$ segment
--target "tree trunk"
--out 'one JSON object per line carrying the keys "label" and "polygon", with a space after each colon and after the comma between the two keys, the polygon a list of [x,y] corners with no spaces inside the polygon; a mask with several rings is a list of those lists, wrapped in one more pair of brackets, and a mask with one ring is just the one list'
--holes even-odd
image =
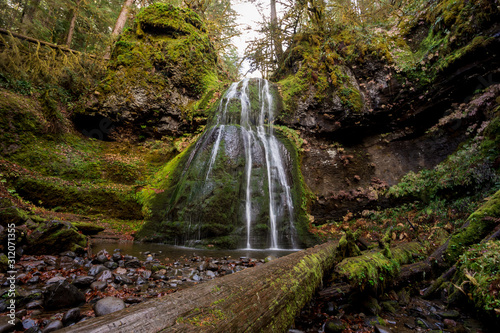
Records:
{"label": "tree trunk", "polygon": [[85,321],[59,331],[75,333],[136,332],[285,332],[301,309],[311,298],[322,281],[324,273],[330,270],[335,262],[335,243],[330,242],[277,259],[258,267],[246,269],[240,272],[212,280],[163,297],[145,302],[105,316]]}
{"label": "tree trunk", "polygon": [[82,0],[78,0],[75,8],[73,11],[72,19],[71,20],[66,41],[66,45],[69,49],[71,46],[71,44],[74,32],[76,21],[78,15],[79,5],[81,1]]}
{"label": "tree trunk", "polygon": [[274,48],[276,59],[278,63],[282,60],[283,50],[280,37],[278,26],[276,7],[276,0],[271,0],[270,4],[271,8],[271,18],[270,16],[271,24],[271,35],[272,43],[274,44]]}
{"label": "tree trunk", "polygon": [[24,33],[26,32],[28,27],[33,21],[35,14],[36,11],[41,1],[42,0],[26,0],[24,8],[21,17],[21,32]]}
{"label": "tree trunk", "polygon": [[121,11],[118,17],[112,32],[112,35],[115,36],[119,35],[123,30],[127,21],[127,19],[130,6],[131,7],[135,0],[125,0],[125,1],[121,9]]}

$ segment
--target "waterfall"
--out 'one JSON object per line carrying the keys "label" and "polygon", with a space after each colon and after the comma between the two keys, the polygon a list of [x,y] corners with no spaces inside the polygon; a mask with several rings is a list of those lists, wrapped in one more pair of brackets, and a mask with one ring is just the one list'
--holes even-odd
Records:
{"label": "waterfall", "polygon": [[175,183],[163,196],[170,198],[162,222],[169,232],[178,231],[182,234],[182,238],[175,234],[176,243],[190,244],[208,239],[215,242],[235,241],[228,246],[243,246],[248,249],[261,248],[279,249],[290,248],[297,248],[293,192],[291,187],[293,162],[284,144],[275,136],[273,125],[275,117],[277,101],[273,98],[269,82],[261,79],[245,79],[231,85],[220,101],[211,122],[191,150]]}

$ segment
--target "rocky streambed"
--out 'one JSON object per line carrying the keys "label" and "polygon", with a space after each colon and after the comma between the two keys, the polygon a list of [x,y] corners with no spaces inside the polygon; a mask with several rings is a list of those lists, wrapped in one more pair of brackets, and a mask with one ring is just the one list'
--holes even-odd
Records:
{"label": "rocky streambed", "polygon": [[[275,258],[271,256],[264,259],[224,256],[215,257],[193,254],[159,260],[157,254],[146,251],[137,256],[125,254],[119,249],[111,251],[101,250],[95,255],[88,257],[84,253],[64,252],[59,255],[23,256],[16,262],[15,326],[9,324],[9,300],[8,295],[10,284],[7,274],[0,274],[1,289],[0,312],[0,332],[51,332],[97,316],[103,316],[126,307],[131,307],[152,298],[159,297],[222,276],[235,273],[250,267],[262,265]],[[397,290],[388,290],[375,295],[356,293],[344,294],[341,289],[333,294],[319,291],[296,318],[288,333],[338,332],[496,332],[486,322],[472,312],[444,303],[441,299],[425,300],[420,296],[426,281]]]}
{"label": "rocky streambed", "polygon": [[217,258],[195,255],[182,256],[174,260],[158,260],[155,253],[144,252],[140,258],[122,253],[118,248],[109,254],[105,249],[88,258],[83,253],[65,252],[59,255],[23,256],[16,262],[15,327],[9,323],[10,303],[9,293],[11,282],[8,278],[10,274],[0,274],[1,289],[0,310],[0,333],[17,331],[34,333],[41,332],[51,332],[97,316],[103,316],[110,313],[142,302],[148,299],[161,296],[222,276],[263,264],[274,257],[263,259],[221,257]]}

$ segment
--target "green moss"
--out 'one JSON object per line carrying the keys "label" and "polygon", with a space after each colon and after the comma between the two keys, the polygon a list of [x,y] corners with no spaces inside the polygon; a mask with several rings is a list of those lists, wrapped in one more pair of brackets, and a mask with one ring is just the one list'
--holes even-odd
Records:
{"label": "green moss", "polygon": [[500,191],[497,191],[488,201],[472,214],[468,217],[466,226],[454,234],[451,238],[446,252],[444,258],[450,263],[454,263],[465,250],[467,248],[483,239],[497,224],[495,218],[500,218]]}
{"label": "green moss", "polygon": [[137,202],[133,192],[122,189],[108,188],[96,186],[77,186],[71,183],[65,182],[52,178],[32,178],[28,176],[22,176],[14,181],[14,185],[17,192],[24,198],[47,208],[58,208],[68,212],[83,214],[104,214],[115,217],[126,219],[140,219],[142,216],[140,212],[141,208]]}
{"label": "green moss", "polygon": [[389,285],[392,279],[398,275],[401,265],[411,263],[416,255],[424,251],[424,247],[420,243],[412,242],[397,247],[391,248],[391,257],[385,256],[382,250],[375,252],[371,251],[363,253],[361,256],[346,258],[335,267],[334,274],[334,279],[342,279],[349,282],[354,287],[364,289],[379,291]]}

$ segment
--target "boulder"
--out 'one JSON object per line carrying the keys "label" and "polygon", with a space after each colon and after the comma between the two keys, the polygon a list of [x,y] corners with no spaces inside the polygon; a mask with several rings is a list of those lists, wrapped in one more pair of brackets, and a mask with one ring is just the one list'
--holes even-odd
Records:
{"label": "boulder", "polygon": [[39,254],[58,254],[67,251],[75,251],[79,248],[86,246],[86,237],[78,232],[78,231],[70,222],[58,221],[54,220],[42,223],[27,236],[27,242],[26,253]]}
{"label": "boulder", "polygon": [[105,315],[121,310],[125,308],[125,304],[124,301],[118,298],[114,297],[107,297],[100,300],[95,304],[94,308],[95,314],[97,317]]}
{"label": "boulder", "polygon": [[56,309],[72,307],[77,306],[85,302],[85,296],[78,288],[64,280],[65,281],[59,281],[51,285],[44,296],[44,304],[47,309]]}

